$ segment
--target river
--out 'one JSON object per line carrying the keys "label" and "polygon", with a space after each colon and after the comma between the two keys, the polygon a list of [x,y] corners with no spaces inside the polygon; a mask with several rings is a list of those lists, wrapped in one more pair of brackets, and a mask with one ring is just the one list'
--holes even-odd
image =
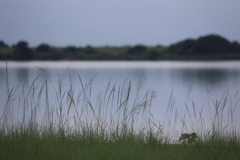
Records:
{"label": "river", "polygon": [[[223,111],[219,111],[223,115],[226,124],[232,119],[229,119],[230,110],[236,108],[233,112],[234,116],[234,123],[240,124],[240,108],[237,102],[240,97],[237,93],[240,89],[240,61],[155,61],[157,62],[148,61],[61,61],[54,62],[50,61],[16,62],[7,62],[8,80],[11,88],[14,87],[16,97],[28,89],[22,90],[23,86],[29,88],[36,77],[39,76],[34,85],[38,91],[45,81],[47,76],[50,79],[49,84],[49,97],[51,105],[58,103],[56,92],[58,92],[59,76],[66,77],[62,79],[62,86],[68,88],[71,81],[73,87],[72,91],[76,92],[82,89],[80,78],[84,87],[93,77],[91,87],[91,94],[90,101],[97,106],[100,92],[103,96],[106,91],[107,86],[110,81],[110,87],[123,85],[124,81],[131,82],[132,103],[135,97],[137,84],[142,77],[145,77],[139,96],[143,98],[145,93],[149,91],[148,96],[152,98],[151,107],[151,112],[156,122],[163,123],[166,119],[167,106],[173,106],[171,118],[175,117],[177,112],[179,116],[179,121],[185,116],[186,121],[193,121],[195,116],[196,118],[194,123],[198,123],[199,117],[206,120],[206,123],[212,123],[216,114],[216,106],[218,103],[220,108],[224,101],[224,97],[228,96],[226,107]],[[7,99],[6,90],[6,62],[0,62],[0,87],[1,115],[3,114]],[[41,105],[46,105],[45,100],[42,100]],[[188,110],[192,118],[189,117]]]}

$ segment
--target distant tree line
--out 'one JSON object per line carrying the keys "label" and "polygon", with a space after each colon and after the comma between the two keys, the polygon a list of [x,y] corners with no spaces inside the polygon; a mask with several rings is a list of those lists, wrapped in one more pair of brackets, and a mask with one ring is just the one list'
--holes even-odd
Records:
{"label": "distant tree line", "polygon": [[4,43],[4,41],[0,41],[0,60],[19,60],[23,61],[34,60],[213,60],[236,59],[240,59],[240,46],[238,42],[230,42],[224,38],[218,35],[208,35],[199,38],[195,40],[193,39],[187,39],[171,45],[167,47],[161,46],[160,45],[152,47],[141,45],[117,47],[94,47],[90,46],[82,47],[71,46],[63,47],[54,47],[44,43],[34,48],[29,47],[27,41],[19,41],[16,45],[10,46]]}
{"label": "distant tree line", "polygon": [[170,46],[168,50],[170,53],[185,54],[191,55],[192,54],[212,54],[231,53],[240,53],[240,45],[236,42],[234,42],[230,43],[229,41],[222,37],[217,35],[210,35],[202,37],[201,37],[196,40],[192,39],[188,39],[177,43]]}

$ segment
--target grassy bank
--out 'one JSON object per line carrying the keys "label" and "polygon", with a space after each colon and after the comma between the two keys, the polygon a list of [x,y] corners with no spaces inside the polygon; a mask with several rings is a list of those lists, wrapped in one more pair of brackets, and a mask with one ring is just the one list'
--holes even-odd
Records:
{"label": "grassy bank", "polygon": [[[45,71],[42,72],[45,78],[41,85],[36,85],[37,77],[30,83],[26,83],[22,86],[12,86],[9,82],[8,71],[6,66],[6,102],[1,104],[2,113],[0,119],[0,159],[8,160],[9,159],[55,159],[59,160],[64,159],[112,159],[116,160],[129,159],[141,159],[145,160],[166,159],[194,159],[198,160],[202,159],[215,160],[227,159],[232,160],[239,159],[240,137],[238,127],[234,122],[235,111],[239,100],[237,93],[232,100],[227,91],[218,101],[209,101],[212,105],[206,107],[214,107],[215,111],[212,115],[210,127],[205,122],[202,113],[202,109],[197,110],[193,102],[191,106],[186,105],[186,111],[184,115],[180,115],[175,111],[172,94],[170,95],[169,104],[166,108],[166,115],[162,123],[156,121],[152,115],[151,108],[152,97],[150,90],[143,94],[141,88],[144,84],[144,74],[136,86],[132,85],[131,80],[126,79],[122,84],[118,85],[110,81],[106,85],[106,90],[99,93],[98,97],[92,97],[92,89],[94,77],[85,83],[78,74],[79,86],[73,86],[71,79],[65,70],[59,75],[58,82],[53,82],[50,75]],[[229,113],[227,117],[223,117],[225,110]],[[51,87],[56,91],[53,93],[49,92]],[[196,137],[191,135],[191,133],[196,133]],[[94,98],[98,99],[95,101],[91,100]]]}

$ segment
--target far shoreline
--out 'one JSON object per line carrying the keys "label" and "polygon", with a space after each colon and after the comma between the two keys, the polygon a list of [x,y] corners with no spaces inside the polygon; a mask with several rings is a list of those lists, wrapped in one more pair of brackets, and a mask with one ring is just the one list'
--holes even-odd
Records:
{"label": "far shoreline", "polygon": [[187,61],[185,60],[181,61],[173,60],[175,61],[165,60],[163,61],[4,61],[0,61],[0,68],[6,68],[6,62],[7,62],[7,67],[10,68],[33,68],[37,67],[48,68],[67,68],[65,67],[74,68],[100,68],[104,69],[125,68],[136,68],[155,69],[160,68],[158,69],[165,68],[173,69],[176,68],[190,68],[188,69],[195,68],[203,69],[205,68],[210,69],[208,68],[215,69],[226,69],[231,68],[240,69],[240,60],[233,60],[205,61]]}

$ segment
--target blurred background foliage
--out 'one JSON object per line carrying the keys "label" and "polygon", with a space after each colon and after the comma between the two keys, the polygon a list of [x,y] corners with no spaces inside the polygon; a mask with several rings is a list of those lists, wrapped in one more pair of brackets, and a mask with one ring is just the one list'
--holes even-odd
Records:
{"label": "blurred background foliage", "polygon": [[10,46],[3,41],[0,41],[0,60],[18,60],[22,61],[35,60],[233,60],[240,59],[240,45],[237,41],[230,42],[226,39],[218,35],[213,35],[213,34],[194,39],[188,39],[172,44],[169,46],[163,46],[159,45],[155,46],[147,46],[140,44],[133,46],[120,46],[122,47],[110,46],[94,47],[89,45],[84,47],[79,47],[70,45],[65,47],[57,47],[51,46],[45,43],[40,44],[36,47],[29,47],[28,42],[24,41],[19,41],[16,45]]}

